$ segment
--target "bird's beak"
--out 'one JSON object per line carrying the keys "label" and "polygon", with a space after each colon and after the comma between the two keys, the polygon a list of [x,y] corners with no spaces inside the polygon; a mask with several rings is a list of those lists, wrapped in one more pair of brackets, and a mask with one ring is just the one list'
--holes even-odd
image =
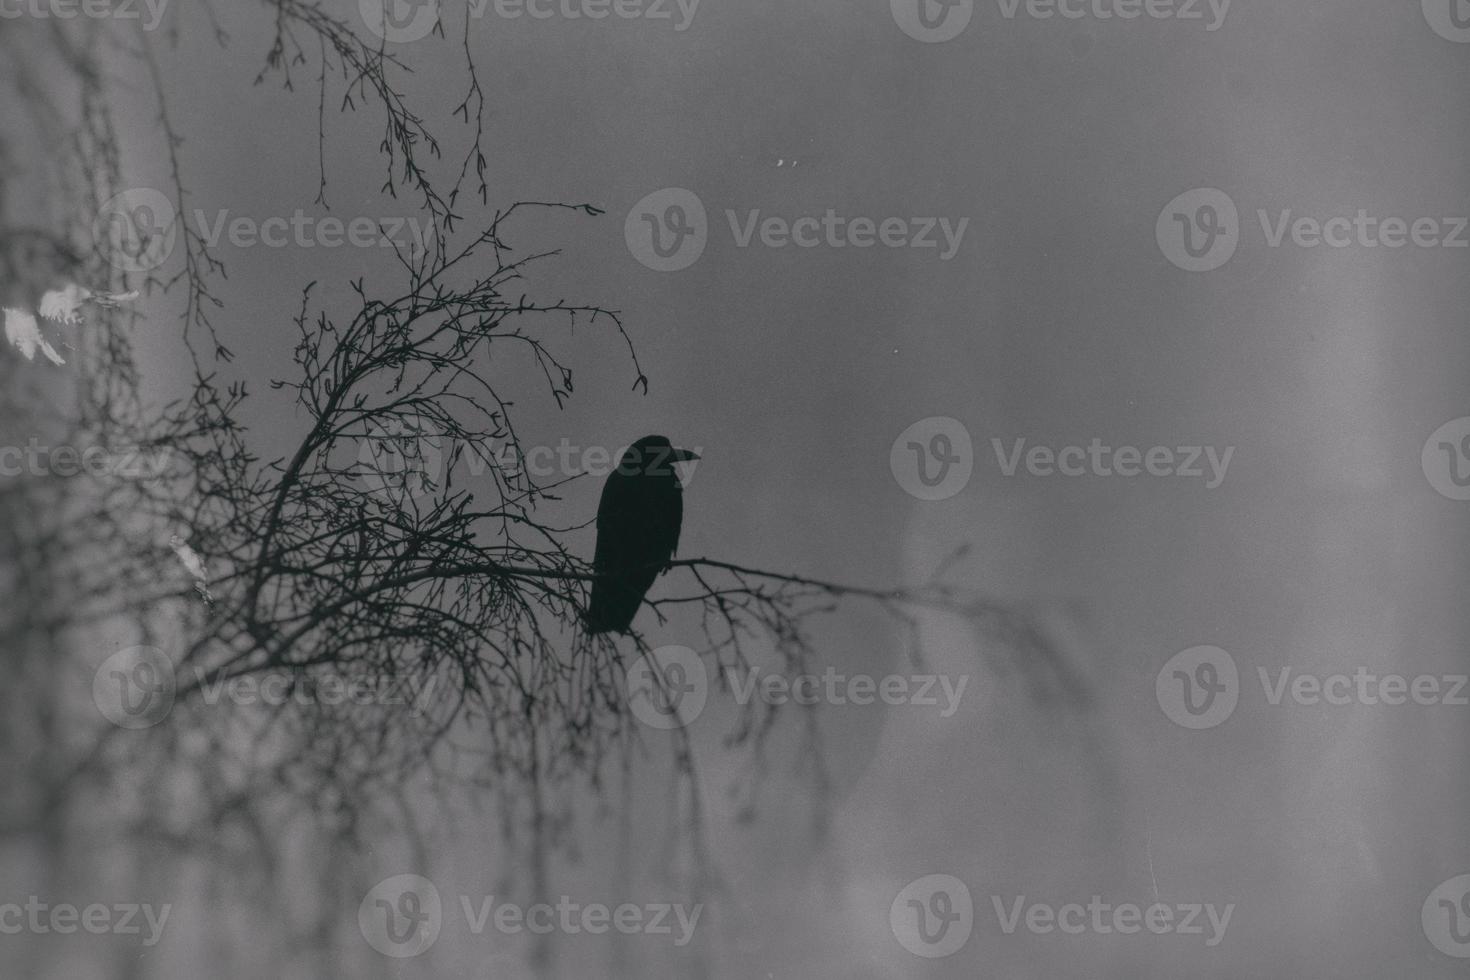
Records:
{"label": "bird's beak", "polygon": [[684,462],[702,459],[700,455],[692,451],[677,448],[671,450],[671,459],[676,462]]}

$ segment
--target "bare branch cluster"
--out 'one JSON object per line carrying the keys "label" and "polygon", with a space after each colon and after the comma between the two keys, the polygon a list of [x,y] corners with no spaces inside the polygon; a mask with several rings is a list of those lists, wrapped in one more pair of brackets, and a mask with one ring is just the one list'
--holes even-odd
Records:
{"label": "bare branch cluster", "polygon": [[[609,757],[637,740],[622,679],[630,657],[648,651],[643,640],[589,636],[580,624],[592,571],[572,543],[579,526],[560,526],[547,516],[560,484],[540,484],[524,467],[517,411],[557,411],[574,392],[567,351],[584,337],[625,351],[633,390],[649,386],[620,313],[597,303],[535,298],[527,277],[556,251],[519,255],[510,242],[514,222],[557,208],[596,217],[595,205],[524,201],[498,209],[481,232],[466,235],[455,209],[468,180],[487,201],[483,90],[465,41],[470,90],[454,112],[471,132],[468,149],[444,192],[435,174],[441,146],[394,81],[407,67],[310,2],[267,0],[276,30],[260,79],[315,68],[323,113],[332,78],[341,84],[340,109],[383,113],[384,192],[416,194],[435,231],[425,250],[399,253],[392,281],[355,281],[345,309],[315,301],[313,282],[302,286],[293,374],[270,385],[299,406],[303,430],[281,458],[261,459],[240,419],[251,390],[229,376],[228,313],[209,285],[224,269],[198,233],[182,227],[181,268],[134,283],[120,282],[87,218],[121,183],[120,145],[109,115],[104,53],[120,51],[142,63],[158,98],[176,210],[187,210],[181,140],[167,111],[158,51],[92,24],[53,29],[54,65],[76,83],[74,105],[52,117],[78,124],[61,148],[72,174],[50,190],[63,209],[49,229],[11,226],[0,209],[0,277],[34,288],[57,277],[183,291],[185,342],[204,328],[212,350],[196,357],[190,395],[158,411],[144,409],[125,311],[105,311],[90,325],[73,376],[73,405],[30,397],[19,359],[0,356],[0,384],[20,425],[58,425],[73,442],[127,440],[172,461],[147,479],[34,480],[0,490],[7,537],[5,577],[28,599],[1,627],[16,675],[43,686],[42,656],[118,628],[168,651],[177,675],[176,703],[168,722],[144,734],[107,731],[91,742],[63,738],[65,762],[34,773],[39,789],[14,803],[6,824],[25,827],[88,795],[77,788],[85,777],[113,790],[127,772],[140,831],[175,840],[224,840],[222,824],[257,840],[282,810],[300,808],[349,837],[414,777],[487,785],[506,802],[540,854],[569,840],[570,815],[552,787],[581,779],[598,785]],[[715,677],[751,658],[750,643],[774,646],[791,672],[806,670],[815,655],[807,627],[845,598],[876,603],[913,632],[925,607],[970,619],[1041,694],[1082,701],[1086,692],[1023,609],[955,594],[937,581],[915,589],[871,590],[701,558],[676,560],[653,607],[659,616],[692,609]],[[728,741],[757,748],[776,721],[776,708],[751,701]],[[273,680],[294,696],[270,707],[219,699],[221,686]],[[210,573],[204,599],[166,543],[181,528]],[[319,695],[327,683],[405,695],[336,700]],[[680,771],[691,777],[695,765],[687,734],[674,733]],[[44,737],[64,712],[54,703],[32,720]],[[375,455],[385,444],[407,466],[387,474]],[[486,479],[458,487],[454,478],[469,461]],[[442,468],[416,466],[429,451],[442,457]],[[692,825],[700,806],[690,777]],[[326,204],[325,161],[317,199]]]}

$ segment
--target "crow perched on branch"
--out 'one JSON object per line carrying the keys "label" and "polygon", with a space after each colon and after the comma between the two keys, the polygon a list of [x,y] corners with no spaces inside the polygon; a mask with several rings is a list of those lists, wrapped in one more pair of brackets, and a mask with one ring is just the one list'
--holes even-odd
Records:
{"label": "crow perched on branch", "polygon": [[607,478],[599,503],[593,585],[586,623],[590,633],[627,632],[644,597],[657,575],[666,568],[678,544],[683,512],[682,487],[673,464],[701,458],[696,453],[672,447],[667,437],[647,436],[632,444],[624,453],[616,469]]}

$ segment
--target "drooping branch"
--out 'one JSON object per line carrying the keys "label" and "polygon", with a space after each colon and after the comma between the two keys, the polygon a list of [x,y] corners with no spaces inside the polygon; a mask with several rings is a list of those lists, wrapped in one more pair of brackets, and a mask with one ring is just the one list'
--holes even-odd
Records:
{"label": "drooping branch", "polygon": [[[593,575],[582,533],[590,515],[563,516],[559,496],[572,475],[544,482],[525,466],[524,420],[558,413],[575,391],[568,353],[574,341],[611,345],[633,393],[650,386],[620,311],[594,301],[538,296],[534,273],[559,252],[518,253],[513,246],[515,224],[554,208],[594,219],[600,207],[547,200],[507,204],[468,234],[460,190],[474,180],[482,204],[488,200],[483,91],[465,38],[470,88],[454,112],[473,134],[454,175],[439,178],[440,142],[399,91],[404,64],[305,0],[265,0],[276,29],[262,78],[317,64],[319,199],[326,204],[325,117],[329,84],[341,84],[340,110],[382,112],[387,194],[413,194],[434,223],[429,248],[397,256],[392,275],[356,281],[341,308],[319,307],[312,280],[302,287],[292,371],[260,394],[231,373],[230,344],[243,333],[210,285],[224,270],[199,236],[183,228],[181,268],[145,276],[167,295],[182,295],[184,334],[202,325],[212,345],[195,356],[192,390],[160,411],[146,410],[123,316],[106,314],[76,366],[85,404],[73,420],[79,439],[120,432],[170,463],[145,479],[103,478],[53,512],[58,486],[39,482],[0,501],[27,528],[18,577],[68,584],[67,602],[36,603],[2,635],[27,638],[27,679],[59,637],[81,642],[103,628],[165,651],[176,673],[176,704],[166,721],[144,734],[81,726],[93,739],[50,766],[32,810],[4,818],[7,826],[34,827],[73,802],[139,778],[174,806],[140,807],[125,818],[130,828],[170,841],[211,843],[228,824],[254,845],[289,814],[318,822],[326,833],[353,840],[376,814],[387,821],[416,780],[485,787],[509,812],[507,835],[529,836],[540,859],[569,840],[572,817],[554,789],[579,780],[600,791],[609,759],[624,764],[644,733],[632,720],[624,673],[648,640],[588,635],[580,625]],[[789,673],[802,672],[818,655],[811,628],[844,600],[876,604],[916,641],[928,611],[973,623],[982,655],[1018,667],[1037,689],[1085,700],[1085,688],[1024,605],[961,594],[943,583],[942,567],[928,584],[891,588],[851,585],[710,557],[676,559],[649,602],[659,617],[689,614],[691,642],[721,677],[773,646]],[[72,274],[89,282],[118,275],[83,216],[118,190],[122,161],[106,109],[105,73],[88,74],[78,157],[106,179],[69,178],[77,210],[56,234],[0,228],[0,259],[22,282]],[[164,97],[166,51],[138,46],[168,144],[166,185],[179,214],[187,202],[187,156]],[[240,421],[252,399],[290,397],[303,421],[275,456]],[[671,735],[692,854],[701,855],[704,808],[690,733]],[[727,741],[755,760],[782,710],[754,699],[742,710]],[[166,542],[182,532],[207,569],[208,602]],[[290,695],[277,704],[230,699],[229,684],[271,680]],[[341,702],[320,696],[326,681],[410,695]],[[96,61],[96,39],[59,54],[78,70]],[[386,447],[396,466],[379,466],[374,448]],[[470,487],[457,483],[466,468],[483,478]]]}

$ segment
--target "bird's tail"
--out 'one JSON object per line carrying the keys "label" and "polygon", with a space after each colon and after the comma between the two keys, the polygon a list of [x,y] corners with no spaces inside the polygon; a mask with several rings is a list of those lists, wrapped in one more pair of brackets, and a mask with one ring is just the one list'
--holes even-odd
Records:
{"label": "bird's tail", "polygon": [[589,608],[583,613],[582,621],[589,634],[599,634],[611,631],[612,627],[604,614]]}
{"label": "bird's tail", "polygon": [[641,602],[641,596],[633,591],[610,584],[598,583],[593,590],[591,600],[583,619],[589,633],[596,634],[611,632],[627,632]]}

